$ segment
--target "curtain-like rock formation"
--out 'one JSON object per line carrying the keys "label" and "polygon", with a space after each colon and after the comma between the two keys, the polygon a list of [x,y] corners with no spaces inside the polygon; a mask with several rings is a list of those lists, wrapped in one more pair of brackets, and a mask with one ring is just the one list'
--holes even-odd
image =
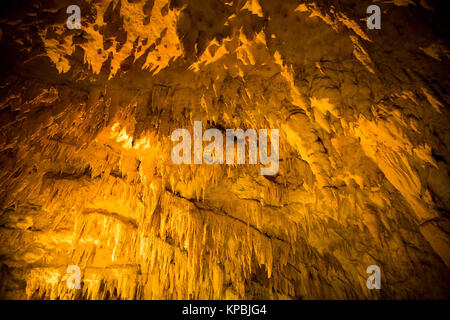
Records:
{"label": "curtain-like rock formation", "polygon": [[[1,69],[0,92],[0,298],[29,299],[254,299],[359,299],[449,298],[450,228],[449,132],[448,19],[437,0],[374,2],[382,8],[382,29],[368,30],[366,9],[372,1],[346,0],[283,1],[267,0],[67,0],[53,1],[10,1],[2,11],[0,22]],[[260,176],[260,165],[174,165],[171,160],[171,133],[178,128],[192,129],[197,119],[207,128],[280,129],[279,172],[273,176]],[[81,290],[67,289],[68,265],[78,265],[83,273]],[[381,269],[381,290],[368,290],[366,267],[377,264]],[[68,29],[66,8],[73,4],[81,8],[81,29]]]}

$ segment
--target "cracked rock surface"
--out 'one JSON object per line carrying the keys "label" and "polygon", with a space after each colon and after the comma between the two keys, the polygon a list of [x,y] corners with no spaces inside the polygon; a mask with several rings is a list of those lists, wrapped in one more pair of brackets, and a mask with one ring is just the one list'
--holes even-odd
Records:
{"label": "cracked rock surface", "polygon": [[[283,1],[265,0],[34,0],[7,2],[0,17],[0,299],[425,299],[450,297],[450,192],[449,67],[448,19],[440,1],[374,1],[382,9],[382,29],[368,30],[366,9],[373,1],[346,0]],[[192,129],[198,119],[206,128],[280,129],[279,174],[262,177],[259,165],[174,165],[171,160],[171,133],[178,128]],[[69,290],[66,284],[68,265],[79,265],[82,275],[81,290]],[[76,4],[81,8],[81,30],[66,28],[67,7]],[[377,264],[381,270],[381,290],[368,290],[366,268]]]}

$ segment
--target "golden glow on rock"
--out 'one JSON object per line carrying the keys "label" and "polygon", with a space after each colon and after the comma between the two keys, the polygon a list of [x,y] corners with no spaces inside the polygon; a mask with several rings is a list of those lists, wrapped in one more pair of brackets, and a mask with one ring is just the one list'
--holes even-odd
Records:
{"label": "golden glow on rock", "polygon": [[[440,19],[435,10],[416,1],[397,1],[379,4],[383,10],[382,30],[368,30],[365,24],[367,1],[342,0],[339,8],[321,0],[308,1],[105,0],[82,2],[81,30],[66,29],[65,3],[45,2],[39,7],[10,9],[8,19],[1,20],[2,77],[0,83],[0,298],[12,299],[377,299],[448,298],[450,257],[449,216],[450,205],[448,80],[446,43],[436,32]],[[279,174],[261,177],[259,165],[173,164],[171,133],[178,128],[193,128],[195,121],[202,121],[204,128],[280,129]],[[371,265],[381,266],[383,290],[368,290],[366,268]],[[81,290],[67,288],[67,267],[73,265],[81,269]]]}

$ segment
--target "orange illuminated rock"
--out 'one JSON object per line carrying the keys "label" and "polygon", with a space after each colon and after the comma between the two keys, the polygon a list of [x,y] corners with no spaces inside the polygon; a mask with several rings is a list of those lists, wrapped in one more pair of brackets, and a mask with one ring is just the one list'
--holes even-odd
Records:
{"label": "orange illuminated rock", "polygon": [[[9,1],[0,18],[0,299],[370,299],[449,298],[450,239],[449,118],[448,39],[445,12],[436,1],[401,1],[377,2],[382,12],[381,29],[366,29],[366,9],[373,1],[177,0],[90,0],[80,1],[81,29],[66,28],[68,1],[36,1],[28,7],[19,1]],[[226,162],[224,145],[224,163],[173,163],[171,133],[180,128],[194,129],[195,121],[226,136],[226,129],[279,129],[278,171],[270,175],[261,175],[262,164],[245,161]],[[381,269],[381,290],[367,289],[368,267],[374,265]],[[66,282],[75,276],[67,273],[68,266],[80,267],[80,289],[70,289]]]}

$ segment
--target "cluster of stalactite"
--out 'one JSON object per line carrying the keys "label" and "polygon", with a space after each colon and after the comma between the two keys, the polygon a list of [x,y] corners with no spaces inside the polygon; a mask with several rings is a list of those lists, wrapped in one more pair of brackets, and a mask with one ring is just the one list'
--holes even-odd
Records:
{"label": "cluster of stalactite", "polygon": [[[368,30],[365,25],[367,0],[301,1],[239,0],[232,1],[164,0],[78,0],[82,12],[81,29],[68,30],[66,7],[78,1],[35,1],[28,7],[11,3],[1,18],[0,137],[0,298],[39,299],[276,299],[449,298],[450,243],[449,234],[450,187],[449,168],[448,52],[442,15],[431,1],[399,1],[379,4],[383,11],[382,30]],[[178,128],[192,129],[198,119],[206,128],[280,129],[279,172],[269,177],[260,174],[261,165],[175,164],[171,161],[171,133]],[[366,267],[377,264],[382,271],[382,290],[368,290]],[[76,264],[81,270],[81,289],[69,289],[67,266]]]}

